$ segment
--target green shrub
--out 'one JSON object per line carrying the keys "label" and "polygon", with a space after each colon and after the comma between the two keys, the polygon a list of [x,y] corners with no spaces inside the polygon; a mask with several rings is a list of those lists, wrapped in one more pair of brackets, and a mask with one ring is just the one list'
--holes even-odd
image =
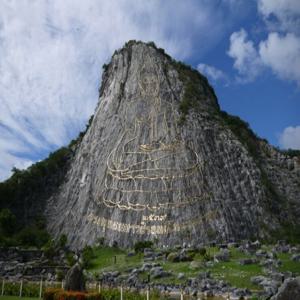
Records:
{"label": "green shrub", "polygon": [[34,226],[28,226],[23,229],[17,234],[16,238],[19,244],[19,245],[28,246],[34,246],[38,248],[40,248],[46,244],[49,240],[50,239],[50,235],[48,233],[45,229],[40,229],[33,225]]}
{"label": "green shrub", "polygon": [[15,296],[19,295],[20,285],[20,283],[18,282],[6,282],[5,285],[5,295],[10,296]]}
{"label": "green shrub", "polygon": [[202,75],[196,70],[189,66],[183,63],[172,60],[173,65],[177,71],[180,79],[184,85],[184,90],[183,95],[181,101],[179,105],[179,109],[181,113],[181,117],[179,120],[179,125],[183,125],[186,120],[186,115],[189,113],[190,109],[195,109],[200,107],[207,102],[207,98],[213,100],[213,106],[209,105],[214,109],[219,109],[217,98],[213,89],[209,84],[207,78]]}
{"label": "green shrub", "polygon": [[207,251],[206,248],[202,247],[204,248],[200,248],[198,251],[201,256],[204,256],[205,255]]}
{"label": "green shrub", "polygon": [[97,240],[96,244],[99,246],[104,246],[105,242],[105,238],[103,237],[99,237]]}
{"label": "green shrub", "polygon": [[206,261],[210,261],[214,258],[212,256],[207,253],[205,253],[204,257],[203,255],[203,260]]}
{"label": "green shrub", "polygon": [[291,157],[299,157],[300,159],[300,150],[293,149],[290,149],[286,150],[279,150],[280,152]]}
{"label": "green shrub", "polygon": [[[119,300],[120,298],[120,289],[116,289],[114,288],[112,289],[105,289],[101,291],[101,295],[103,300]],[[123,298],[127,300],[143,300],[145,299],[145,295],[143,295],[137,292],[129,291],[124,289],[123,294]],[[153,291],[150,295],[152,300],[161,299],[163,299],[158,296],[157,297],[157,293]]]}
{"label": "green shrub", "polygon": [[231,115],[224,111],[220,111],[220,114],[226,124],[231,130],[239,139],[242,144],[244,144],[252,156],[256,159],[260,157],[259,150],[259,145],[258,143],[259,139],[256,134],[252,131],[248,123],[244,121],[237,116],[235,116]]}
{"label": "green shrub", "polygon": [[[39,283],[33,284],[34,283],[29,283],[25,281],[23,283],[22,296],[25,297],[38,297],[39,295]],[[9,296],[19,296],[20,288],[20,282],[5,282],[5,291],[4,295]]]}
{"label": "green shrub", "polygon": [[56,273],[56,277],[57,281],[62,281],[65,277],[65,273],[61,270],[57,270]]}
{"label": "green shrub", "polygon": [[105,73],[108,69],[109,65],[107,64],[103,64],[102,67],[102,68]]}
{"label": "green shrub", "polygon": [[67,243],[67,236],[64,234],[62,234],[59,239],[58,244],[60,248],[65,248],[65,247]]}
{"label": "green shrub", "polygon": [[140,242],[136,242],[134,245],[134,249],[136,253],[141,252],[143,252],[145,248],[151,248],[153,246],[153,242],[151,241],[138,241]]}
{"label": "green shrub", "polygon": [[[46,300],[120,300],[120,289],[113,288],[111,289],[102,289],[100,293],[74,292],[76,291],[65,291],[61,289],[52,289],[54,288],[45,290],[43,299]],[[129,291],[124,289],[123,294],[124,299],[129,300],[145,300],[145,295],[140,294],[136,292]],[[155,300],[157,299],[161,299],[159,293],[153,291],[151,294],[151,299]]]}
{"label": "green shrub", "polygon": [[173,252],[172,252],[168,254],[167,259],[169,262],[177,262],[179,261],[178,254],[179,253]]}
{"label": "green shrub", "polygon": [[48,241],[44,246],[42,249],[44,251],[45,255],[48,259],[52,259],[56,254],[55,244],[54,240],[48,240]]}
{"label": "green shrub", "polygon": [[6,208],[7,209],[2,209],[0,212],[0,233],[4,234],[5,236],[10,235],[14,233],[16,229],[16,217],[10,210]]}
{"label": "green shrub", "polygon": [[94,255],[93,248],[90,246],[85,246],[82,251],[82,259],[83,265],[86,269],[87,268],[90,266],[91,261],[94,257]]}
{"label": "green shrub", "polygon": [[72,267],[76,262],[75,258],[74,257],[74,253],[70,252],[69,251],[66,255],[66,259],[69,266]]}

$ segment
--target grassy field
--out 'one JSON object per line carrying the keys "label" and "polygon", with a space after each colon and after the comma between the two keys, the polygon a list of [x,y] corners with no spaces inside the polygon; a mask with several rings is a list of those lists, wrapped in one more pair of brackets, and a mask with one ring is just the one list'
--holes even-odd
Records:
{"label": "grassy field", "polygon": [[0,296],[0,300],[21,300],[19,299],[26,300],[39,300],[39,298],[35,298],[23,297],[21,298],[17,296]]}
{"label": "grassy field", "polygon": [[[171,272],[171,276],[164,278],[150,280],[155,283],[184,284],[187,278],[191,278],[196,277],[199,272],[209,271],[215,279],[222,279],[229,283],[233,286],[241,288],[248,288],[252,290],[259,290],[260,287],[251,283],[250,278],[253,276],[264,275],[262,267],[258,264],[242,265],[238,262],[244,258],[248,258],[251,256],[241,252],[235,248],[230,248],[230,262],[225,262],[213,263],[212,267],[204,267],[203,258],[200,254],[195,254],[194,261],[199,262],[199,267],[195,269],[190,269],[190,262],[181,262],[175,263],[163,260],[156,260],[155,262],[160,263],[164,270]],[[94,249],[94,257],[91,262],[89,271],[96,275],[106,271],[119,271],[125,274],[131,269],[141,267],[143,263],[143,253],[128,257],[126,251],[114,248],[103,247]],[[291,254],[279,254],[279,258],[282,262],[282,266],[277,270],[282,272],[286,271],[290,271],[296,274],[300,275],[300,262],[295,262],[291,261]],[[212,258],[219,250],[211,246],[207,251]],[[148,276],[148,272],[140,273],[138,277],[142,280],[146,280]],[[178,279],[177,277],[178,273],[185,273],[185,279]],[[272,248],[271,246],[264,246],[263,249],[268,250]]]}

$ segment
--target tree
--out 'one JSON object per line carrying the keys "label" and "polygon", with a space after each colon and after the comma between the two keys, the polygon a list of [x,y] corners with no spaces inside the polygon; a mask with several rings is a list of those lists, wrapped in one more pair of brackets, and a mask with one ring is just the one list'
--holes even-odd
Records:
{"label": "tree", "polygon": [[16,228],[16,216],[8,209],[2,209],[0,212],[0,232],[4,235],[8,236],[13,234],[15,232]]}

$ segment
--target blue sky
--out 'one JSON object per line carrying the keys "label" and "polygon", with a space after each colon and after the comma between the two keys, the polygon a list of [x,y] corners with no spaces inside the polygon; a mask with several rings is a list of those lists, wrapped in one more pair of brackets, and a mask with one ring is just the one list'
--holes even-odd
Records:
{"label": "blue sky", "polygon": [[11,167],[25,168],[34,162],[43,159],[52,151],[66,144],[84,128],[98,101],[98,91],[101,75],[101,66],[109,60],[115,49],[120,48],[127,40],[134,39],[154,42],[178,60],[183,60],[205,74],[215,89],[222,109],[239,116],[248,122],[255,132],[277,147],[300,149],[300,0],[154,0],[150,1],[138,0],[69,0],[59,1],[2,0],[0,4],[0,181],[11,175]]}

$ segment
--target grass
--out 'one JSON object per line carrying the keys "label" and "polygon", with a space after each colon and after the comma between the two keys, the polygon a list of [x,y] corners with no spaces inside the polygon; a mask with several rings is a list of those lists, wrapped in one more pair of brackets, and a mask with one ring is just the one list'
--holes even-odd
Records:
{"label": "grass", "polygon": [[[230,248],[230,262],[214,262],[212,266],[208,267],[205,266],[203,258],[199,253],[194,256],[194,261],[199,262],[199,268],[195,269],[190,269],[190,262],[183,262],[173,263],[162,259],[155,261],[161,265],[165,271],[171,272],[171,276],[168,277],[155,279],[151,278],[151,282],[155,283],[174,284],[184,284],[188,278],[194,278],[201,272],[209,271],[215,279],[221,279],[238,288],[247,288],[256,291],[260,289],[260,287],[251,283],[251,277],[253,276],[264,275],[262,267],[258,264],[240,265],[239,261],[245,258],[249,258],[252,256],[242,252],[235,248]],[[114,271],[118,270],[122,273],[127,272],[131,269],[141,267],[144,262],[142,253],[129,257],[128,258],[126,251],[113,248],[104,247],[94,250],[95,256],[91,263],[90,271],[95,274],[98,274],[104,271]],[[291,254],[278,254],[279,258],[282,262],[282,266],[278,270],[282,272],[290,271],[296,274],[300,275],[300,262],[295,262],[291,261]],[[207,253],[212,257],[220,250],[215,247],[211,247],[207,249]],[[148,277],[148,272],[139,273],[139,279],[142,281],[146,281]],[[185,273],[185,279],[177,279],[178,273]],[[269,246],[264,246],[261,248],[269,251],[273,247]],[[116,263],[114,263],[114,257],[116,257]]]}
{"label": "grass", "polygon": [[131,268],[138,267],[141,263],[142,259],[142,255],[136,255],[129,257],[125,251],[117,248],[103,247],[94,249],[94,257],[91,261],[89,270],[93,273],[96,273],[100,271],[113,271],[117,270],[121,272],[124,272]]}
{"label": "grass", "polygon": [[298,276],[300,275],[300,262],[297,262],[293,261],[290,259],[291,255],[287,253],[280,253],[279,255],[278,253],[278,258],[282,261],[282,265],[279,267],[279,271],[282,272],[290,271],[291,272]]}
{"label": "grass", "polygon": [[253,276],[262,275],[263,273],[261,268],[258,264],[244,265],[240,265],[238,261],[234,261],[219,263],[214,265],[210,270],[212,274],[215,278],[224,280],[229,283],[238,288],[248,288],[252,290],[258,290],[259,288],[258,286],[251,283],[250,278]]}
{"label": "grass", "polygon": [[0,296],[0,300],[21,300],[19,299],[26,300],[37,300],[41,298],[22,297],[23,298],[21,298],[17,296]]}

